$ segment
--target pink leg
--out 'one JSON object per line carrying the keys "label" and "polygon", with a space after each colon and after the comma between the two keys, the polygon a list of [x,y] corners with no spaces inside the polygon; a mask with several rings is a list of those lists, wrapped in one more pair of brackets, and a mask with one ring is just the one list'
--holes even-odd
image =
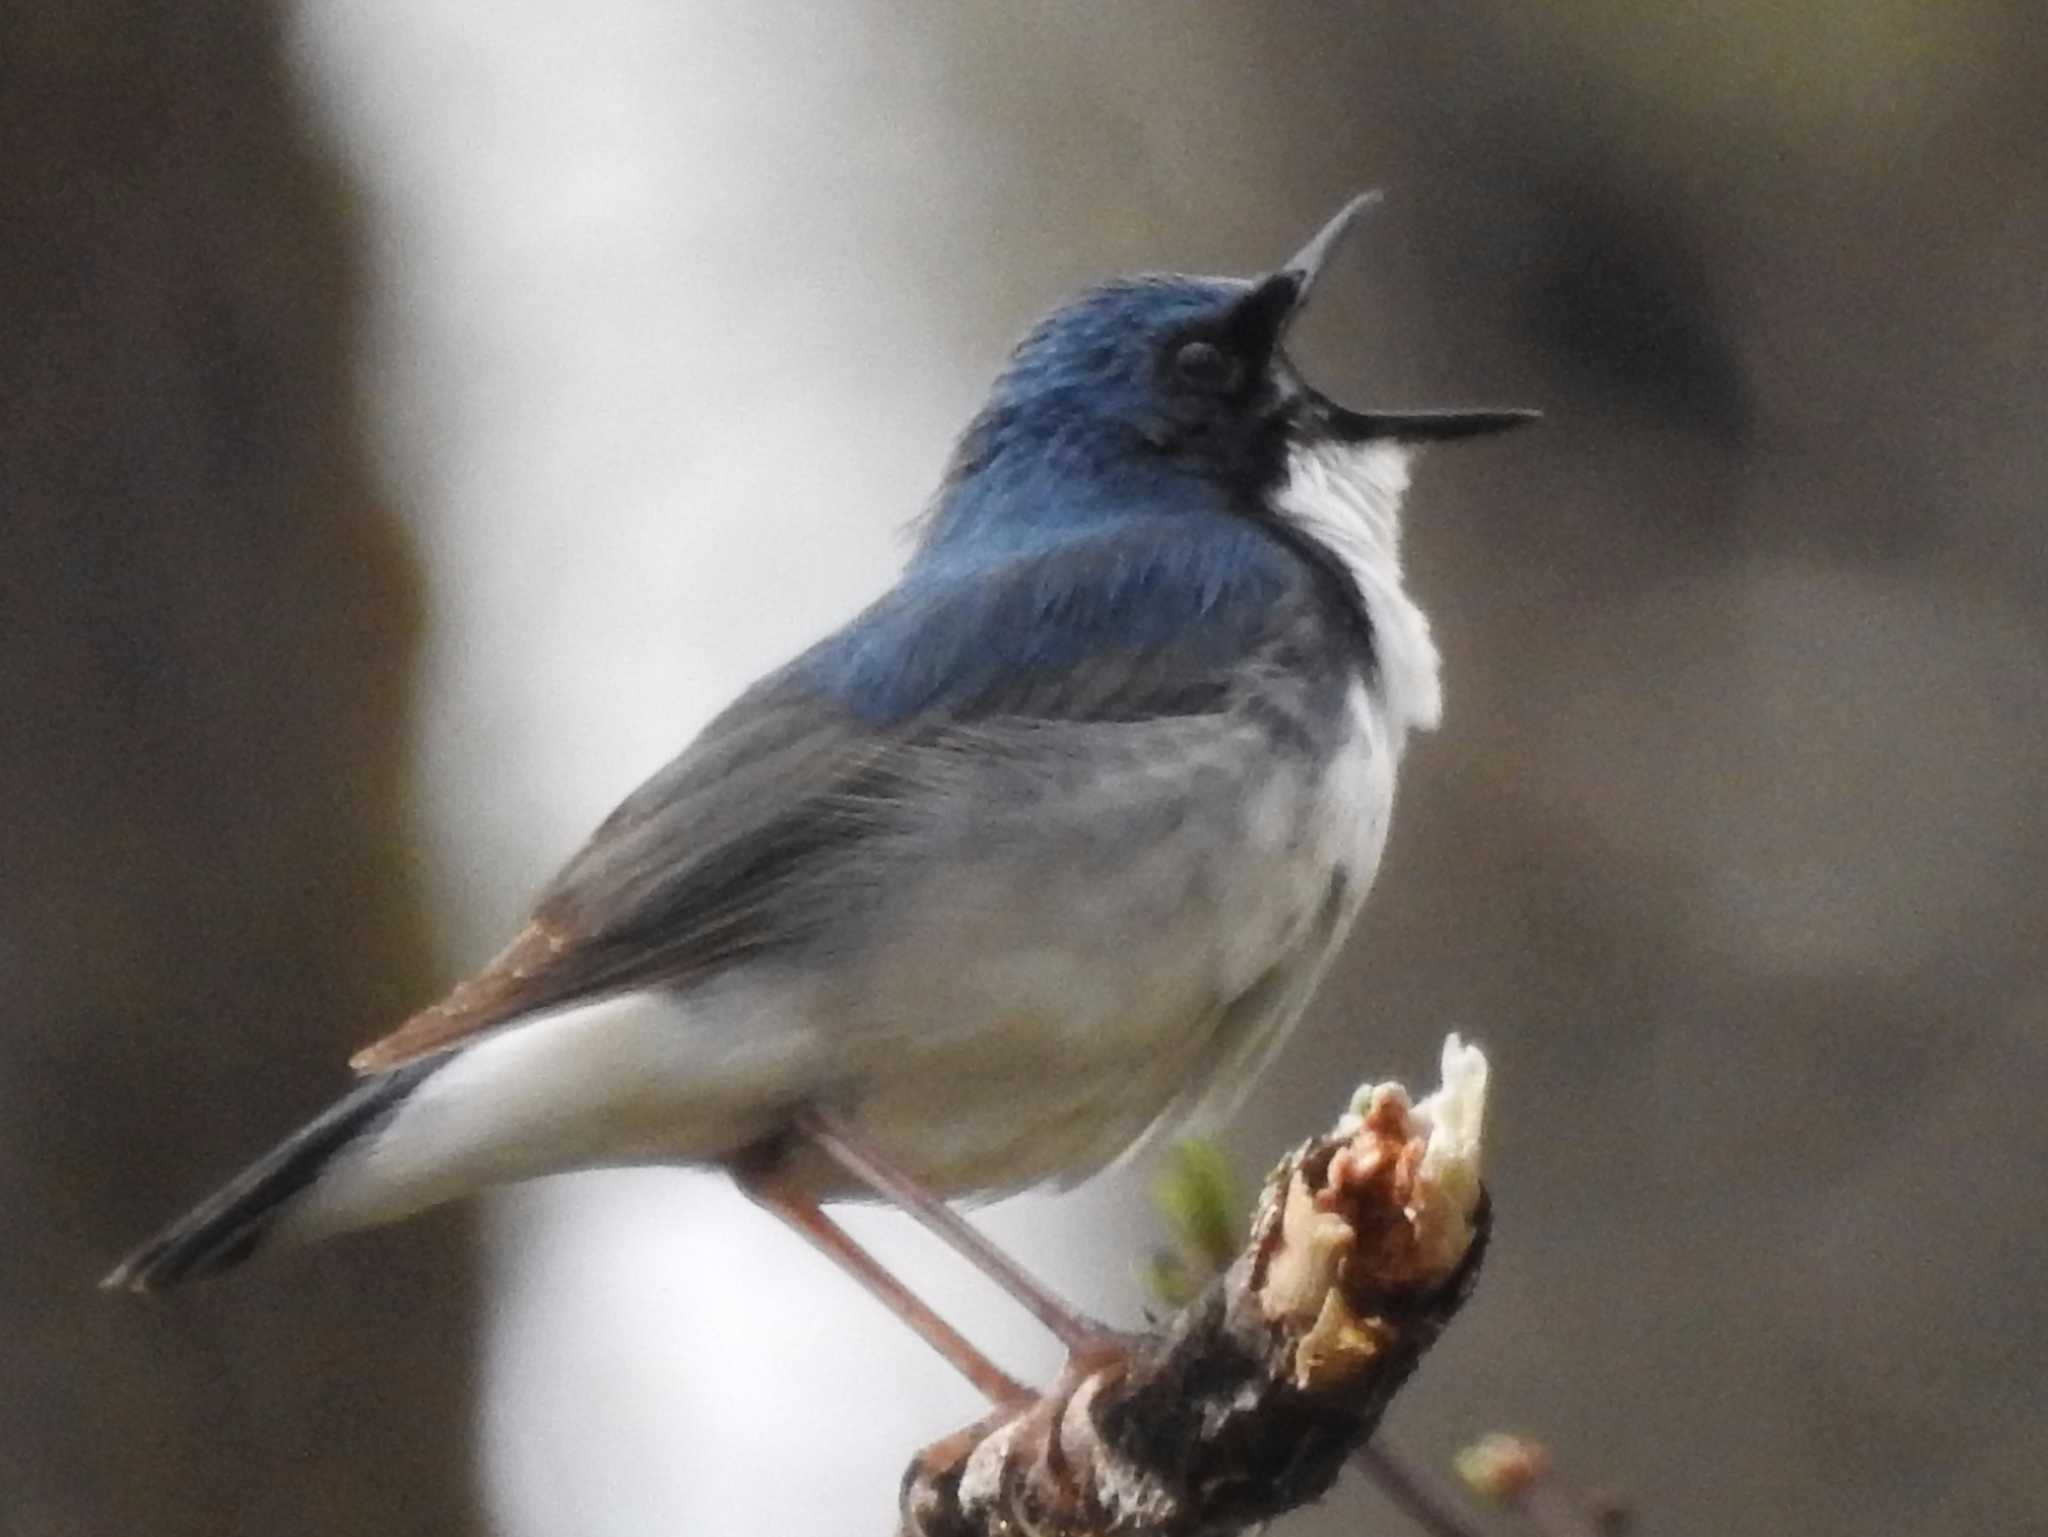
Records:
{"label": "pink leg", "polygon": [[1011,1407],[1030,1401],[1036,1396],[1001,1370],[877,1262],[814,1203],[778,1189],[772,1176],[735,1168],[734,1179],[752,1200],[772,1212],[861,1284],[997,1406]]}
{"label": "pink leg", "polygon": [[1116,1332],[1081,1314],[1040,1284],[943,1201],[898,1169],[845,1119],[815,1107],[799,1114],[795,1129],[852,1178],[907,1213],[961,1255],[1019,1303],[1063,1343],[1077,1363],[1098,1364],[1124,1355],[1124,1343]]}

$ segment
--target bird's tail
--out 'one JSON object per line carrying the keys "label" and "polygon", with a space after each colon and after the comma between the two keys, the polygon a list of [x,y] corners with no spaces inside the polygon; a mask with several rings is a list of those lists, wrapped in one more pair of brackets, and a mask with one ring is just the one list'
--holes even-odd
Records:
{"label": "bird's tail", "polygon": [[[344,1154],[365,1146],[430,1075],[446,1064],[447,1058],[430,1058],[369,1079],[242,1172],[198,1206],[130,1254],[101,1281],[102,1289],[154,1292],[229,1268],[245,1259],[283,1228]],[[345,1221],[326,1221],[305,1237],[355,1224]]]}

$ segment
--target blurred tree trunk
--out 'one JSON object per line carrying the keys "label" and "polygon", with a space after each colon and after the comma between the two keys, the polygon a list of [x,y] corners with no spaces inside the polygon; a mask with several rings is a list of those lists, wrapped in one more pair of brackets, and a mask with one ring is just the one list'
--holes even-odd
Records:
{"label": "blurred tree trunk", "polygon": [[0,818],[0,1534],[440,1533],[470,1528],[473,1278],[454,1225],[298,1256],[152,1307],[96,1294],[92,1283],[117,1253],[341,1087],[340,1054],[417,998],[428,956],[404,819],[403,766],[418,599],[411,559],[368,481],[352,398],[353,234],[347,193],[309,142],[282,61],[279,13],[260,6],[171,7],[21,0],[0,43]]}

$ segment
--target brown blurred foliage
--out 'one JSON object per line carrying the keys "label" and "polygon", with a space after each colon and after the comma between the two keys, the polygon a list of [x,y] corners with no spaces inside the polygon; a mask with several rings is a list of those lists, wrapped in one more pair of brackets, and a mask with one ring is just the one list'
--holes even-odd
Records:
{"label": "brown blurred foliage", "polygon": [[335,1249],[256,1288],[206,1289],[153,1308],[96,1294],[92,1282],[124,1248],[334,1090],[336,1052],[424,984],[428,953],[409,868],[401,773],[418,602],[410,558],[364,475],[348,356],[356,307],[348,197],[307,141],[280,65],[277,17],[259,7],[47,3],[10,6],[0,62],[0,654],[0,1319],[0,1533],[450,1533],[470,1524],[470,1291],[447,1224],[371,1252]]}

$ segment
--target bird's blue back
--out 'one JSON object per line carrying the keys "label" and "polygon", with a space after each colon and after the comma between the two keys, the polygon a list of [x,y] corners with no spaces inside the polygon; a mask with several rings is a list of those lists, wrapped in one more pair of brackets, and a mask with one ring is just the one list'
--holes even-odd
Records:
{"label": "bird's blue back", "polygon": [[[886,726],[935,711],[970,718],[1034,699],[1030,713],[1060,717],[1116,695],[1116,713],[1182,713],[1203,707],[1199,693],[1215,691],[1219,674],[1272,631],[1282,600],[1305,584],[1292,554],[1258,529],[1235,518],[1200,510],[1099,519],[1098,526],[1049,530],[993,553],[965,550],[918,560],[895,589],[799,663],[802,679],[870,725]],[[1141,697],[1131,698],[1117,676],[1144,665],[1150,677]],[[1074,711],[1060,708],[1062,679]]]}

